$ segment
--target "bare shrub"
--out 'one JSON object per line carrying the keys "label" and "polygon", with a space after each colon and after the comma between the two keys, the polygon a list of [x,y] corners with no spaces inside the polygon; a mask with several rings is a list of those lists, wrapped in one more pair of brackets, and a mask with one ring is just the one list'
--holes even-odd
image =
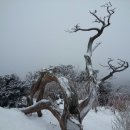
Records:
{"label": "bare shrub", "polygon": [[130,130],[130,98],[127,94],[127,96],[121,95],[123,96],[118,96],[118,98],[114,104],[114,107],[117,109],[115,113],[115,117],[112,125],[112,129],[115,130]]}
{"label": "bare shrub", "polygon": [[114,111],[116,110],[120,112],[126,111],[128,106],[129,97],[127,93],[113,92],[109,98],[108,105],[108,106],[112,107]]}
{"label": "bare shrub", "polygon": [[127,106],[127,109],[124,111],[123,112],[119,112],[115,113],[115,117],[112,126],[113,124],[112,129],[115,130],[130,130],[130,107],[129,109],[130,106]]}

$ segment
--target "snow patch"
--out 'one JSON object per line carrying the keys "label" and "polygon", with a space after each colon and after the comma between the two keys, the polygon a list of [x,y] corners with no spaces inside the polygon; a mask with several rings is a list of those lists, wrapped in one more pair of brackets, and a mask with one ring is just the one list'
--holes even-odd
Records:
{"label": "snow patch", "polygon": [[32,114],[31,117],[29,114],[28,116],[23,113],[17,109],[9,109],[1,108],[0,106],[0,130],[61,130],[58,122],[49,111],[45,110],[42,111],[42,112],[44,116],[40,118],[37,115],[37,113]]}
{"label": "snow patch", "polygon": [[[80,130],[80,127],[74,123],[77,123],[77,122],[75,119],[74,122],[71,120],[67,120],[67,130]],[[79,124],[80,123],[78,123],[78,124]],[[76,121],[76,122],[75,122],[75,121]]]}
{"label": "snow patch", "polygon": [[[51,113],[47,110],[43,110],[43,117],[39,118],[36,113],[32,114],[32,116],[28,116],[21,112],[20,110],[16,109],[9,109],[1,108],[0,106],[0,130],[61,130],[58,122]],[[113,113],[108,109],[102,108],[98,108],[98,112],[96,114],[95,111],[91,110],[84,119],[83,122],[83,130],[112,130],[112,121],[114,118]],[[78,127],[74,126],[74,125],[73,121],[75,122],[75,120],[68,122],[69,124],[68,128],[73,128],[70,130],[79,130]]]}

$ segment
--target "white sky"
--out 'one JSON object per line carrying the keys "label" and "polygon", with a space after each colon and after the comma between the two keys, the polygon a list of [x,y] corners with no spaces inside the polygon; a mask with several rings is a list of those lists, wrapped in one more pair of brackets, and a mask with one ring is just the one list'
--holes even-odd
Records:
{"label": "white sky", "polygon": [[[87,28],[99,26],[99,25],[92,23],[93,17],[89,14],[89,10],[93,10],[98,9],[100,15],[105,15],[105,10],[99,6],[109,1],[105,0],[42,0],[0,0],[0,74],[5,74],[16,73],[21,76],[25,76],[29,71],[35,71],[47,67],[51,65],[70,64],[78,66],[81,68],[85,68],[85,64],[83,55],[85,54],[86,50],[87,43],[90,36],[95,32],[79,32],[71,34],[65,32],[65,30],[70,29],[79,22],[82,28]],[[111,0],[113,7],[116,7],[116,11],[111,20],[111,26],[105,30],[103,34],[97,41],[102,43],[95,51],[93,55],[93,62],[95,69],[101,69],[100,64],[105,64],[108,57],[115,58],[120,58],[126,60],[130,62],[130,23],[130,0]],[[117,74],[120,78],[129,80],[130,74],[130,69],[127,70],[119,74]],[[105,71],[102,72],[101,75],[104,75]]]}

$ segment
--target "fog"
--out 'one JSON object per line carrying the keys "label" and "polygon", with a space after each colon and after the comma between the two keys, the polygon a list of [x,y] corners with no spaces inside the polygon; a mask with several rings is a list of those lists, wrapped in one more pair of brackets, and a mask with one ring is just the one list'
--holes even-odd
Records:
{"label": "fog", "polygon": [[[68,33],[64,30],[71,29],[75,24],[79,23],[82,28],[99,27],[101,24],[96,24],[91,22],[95,19],[93,17],[89,12],[89,10],[93,11],[97,8],[99,15],[104,16],[106,13],[104,9],[99,6],[109,1],[105,0],[81,0],[83,1],[75,0],[54,0],[56,1],[48,0],[0,0],[0,64],[0,74],[3,75],[8,74],[15,73],[22,77],[24,77],[28,72],[32,72],[52,65],[70,64],[74,65],[78,68],[83,69],[85,68],[85,64],[83,55],[85,54],[87,47],[87,43],[89,39],[95,32],[86,32]],[[105,71],[105,68],[102,68],[99,64],[105,65],[107,63],[108,57],[115,59],[119,58],[128,61],[130,64],[130,37],[130,15],[129,10],[130,0],[111,0],[112,3],[116,10],[112,17],[111,22],[111,26],[105,29],[104,34],[95,41],[103,43],[94,51],[93,57],[93,64],[94,68],[100,70],[100,77],[105,75],[110,71]],[[130,68],[129,68],[123,72],[116,74],[113,79],[114,81],[121,82],[130,83]]]}

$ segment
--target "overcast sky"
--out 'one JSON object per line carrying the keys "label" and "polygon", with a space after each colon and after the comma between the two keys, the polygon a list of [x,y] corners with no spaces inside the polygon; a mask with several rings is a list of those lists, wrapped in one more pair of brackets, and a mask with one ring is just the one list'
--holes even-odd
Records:
{"label": "overcast sky", "polygon": [[[85,68],[85,64],[83,55],[85,54],[87,45],[89,38],[94,32],[79,32],[71,34],[64,31],[70,29],[75,25],[79,23],[82,28],[87,28],[101,26],[91,22],[95,19],[89,14],[89,10],[93,11],[97,8],[99,15],[105,15],[106,13],[104,9],[99,6],[109,1],[105,0],[0,0],[0,75],[15,73],[20,76],[24,76],[30,71],[35,71],[49,66],[50,65],[71,64],[83,69]],[[93,55],[93,62],[95,69],[102,69],[99,64],[103,64],[107,63],[108,56],[115,59],[120,58],[126,60],[130,62],[130,0],[111,0],[113,6],[117,9],[111,20],[111,26],[105,29],[103,35],[95,42],[103,42],[95,51]],[[130,69],[127,70],[117,75],[123,79],[127,78],[128,81],[130,81]],[[105,71],[104,70],[101,74],[102,77],[104,75]]]}

